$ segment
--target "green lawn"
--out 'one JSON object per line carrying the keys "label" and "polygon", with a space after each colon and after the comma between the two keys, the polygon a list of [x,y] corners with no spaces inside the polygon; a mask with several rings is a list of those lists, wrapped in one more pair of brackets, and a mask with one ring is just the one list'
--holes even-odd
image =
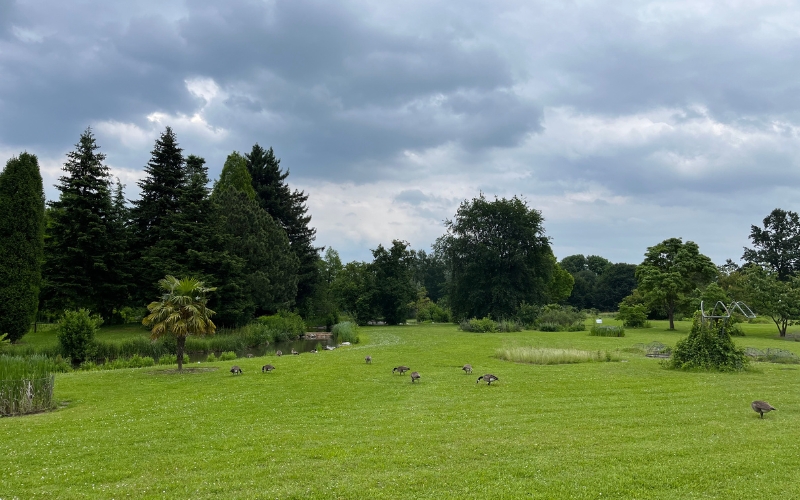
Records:
{"label": "green lawn", "polygon": [[[58,374],[55,395],[67,404],[55,412],[0,421],[0,498],[579,498],[800,498],[800,442],[796,430],[800,423],[800,365],[757,364],[752,371],[739,374],[688,373],[663,370],[657,360],[622,352],[624,362],[547,366],[515,364],[495,359],[495,349],[506,346],[568,347],[590,349],[615,349],[656,340],[672,346],[688,332],[689,323],[679,322],[677,332],[668,331],[664,322],[654,322],[654,329],[628,330],[624,338],[588,336],[588,332],[477,334],[459,332],[453,324],[364,328],[361,344],[312,355],[239,359],[244,375],[230,375],[231,361],[191,366],[218,370],[177,375],[157,368]],[[800,354],[800,343],[776,339],[773,325],[745,325],[746,337],[735,339],[742,346],[783,348]],[[780,410],[760,419],[748,406],[753,399],[766,399]],[[409,376],[392,375],[392,368],[403,363],[420,372],[422,382],[412,385]],[[493,373],[501,379],[496,385],[474,384],[478,374]],[[260,374],[260,366],[268,362],[278,367],[273,373]],[[468,377],[459,368],[471,362],[476,372]],[[374,358],[371,366],[363,362],[367,353]]]}

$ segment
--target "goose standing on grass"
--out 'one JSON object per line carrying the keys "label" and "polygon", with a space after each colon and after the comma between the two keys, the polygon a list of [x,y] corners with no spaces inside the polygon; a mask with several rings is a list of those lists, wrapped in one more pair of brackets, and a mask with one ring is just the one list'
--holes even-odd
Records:
{"label": "goose standing on grass", "polygon": [[465,364],[462,368],[462,369],[465,373],[466,374],[471,374],[472,372],[472,368],[471,364]]}
{"label": "goose standing on grass", "polygon": [[244,373],[243,372],[242,370],[238,365],[234,365],[230,370],[231,373],[235,375]]}
{"label": "goose standing on grass", "polygon": [[316,348],[315,348],[311,350],[310,353],[316,354],[318,352]]}
{"label": "goose standing on grass", "polygon": [[270,364],[267,364],[262,367],[262,373],[267,372],[269,372],[275,369],[275,367],[274,366]]}
{"label": "goose standing on grass", "polygon": [[420,379],[420,374],[417,372],[415,371],[411,373],[411,379],[412,383],[414,383],[418,380]]}
{"label": "goose standing on grass", "polygon": [[477,379],[476,384],[480,382],[481,380],[485,380],[487,383],[487,385],[491,385],[491,382],[500,380],[497,377],[492,374],[486,374],[481,376]]}
{"label": "goose standing on grass", "polygon": [[365,357],[365,361],[367,364],[371,364],[372,360],[371,355],[370,357],[369,355]]}
{"label": "goose standing on grass", "polygon": [[406,371],[410,370],[410,368],[402,365],[394,368],[393,368],[392,372],[399,372],[402,376]]}
{"label": "goose standing on grass", "polygon": [[299,355],[300,353],[295,350],[296,349],[291,349],[291,354],[294,355]]}
{"label": "goose standing on grass", "polygon": [[283,355],[282,351],[281,350],[277,350],[275,354],[279,357]]}
{"label": "goose standing on grass", "polygon": [[751,402],[751,407],[755,412],[759,413],[762,419],[764,414],[777,409],[772,406],[767,402],[759,400]]}

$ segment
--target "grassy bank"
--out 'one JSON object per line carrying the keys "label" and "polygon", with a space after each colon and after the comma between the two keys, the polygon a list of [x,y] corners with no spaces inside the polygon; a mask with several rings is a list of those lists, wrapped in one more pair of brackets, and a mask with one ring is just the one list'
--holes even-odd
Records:
{"label": "grassy bank", "polygon": [[[229,361],[192,366],[217,369],[177,375],[156,367],[105,372],[77,372],[57,375],[55,396],[67,405],[55,412],[0,420],[0,489],[3,498],[160,498],[169,497],[214,498],[738,498],[753,496],[800,497],[798,453],[800,448],[793,432],[800,422],[799,370],[792,366],[756,362],[754,370],[737,375],[665,371],[657,361],[621,350],[635,344],[656,341],[672,346],[688,332],[688,322],[672,333],[655,321],[653,329],[626,329],[626,337],[594,337],[585,332],[465,333],[450,325],[364,328],[361,344],[316,354],[236,360],[245,374],[232,377]],[[497,359],[497,349],[525,347],[620,351],[621,362],[541,366]],[[779,347],[800,354],[800,343],[776,340],[768,325],[747,325],[739,344],[759,348]],[[780,409],[761,420],[748,406],[753,399],[765,399]],[[421,373],[421,383],[411,385],[409,376],[392,375],[392,367],[404,364]],[[495,373],[501,381],[490,386],[474,383],[482,373]],[[274,373],[262,374],[259,368],[267,362],[276,366]],[[474,365],[472,377],[459,370],[465,362]],[[370,366],[363,362],[367,353],[374,359]]]}

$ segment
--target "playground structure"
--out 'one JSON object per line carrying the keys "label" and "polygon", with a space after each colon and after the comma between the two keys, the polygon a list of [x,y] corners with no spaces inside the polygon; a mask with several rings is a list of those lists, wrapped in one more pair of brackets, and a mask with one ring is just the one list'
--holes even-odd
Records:
{"label": "playground structure", "polygon": [[722,322],[722,331],[724,332],[733,313],[738,311],[748,319],[754,319],[756,315],[744,302],[738,301],[734,301],[727,305],[721,301],[717,301],[709,312],[707,312],[704,305],[704,301],[701,301],[700,310],[702,323],[705,324],[709,321]]}

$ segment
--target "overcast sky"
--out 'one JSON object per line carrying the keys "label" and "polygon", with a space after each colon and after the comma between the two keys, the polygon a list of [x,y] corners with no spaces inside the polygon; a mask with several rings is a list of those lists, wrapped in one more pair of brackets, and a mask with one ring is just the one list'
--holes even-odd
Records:
{"label": "overcast sky", "polygon": [[577,253],[601,255],[615,262],[640,263],[646,248],[672,236],[694,241],[717,263],[740,258],[751,228],[776,207],[797,211],[800,192],[800,9],[794,1],[627,1],[435,0],[387,2],[339,0],[213,1],[130,0],[34,1],[0,0],[0,157],[3,162],[25,149],[40,156],[48,200],[57,196],[56,181],[66,156],[87,126],[91,126],[113,172],[126,184],[129,198],[138,198],[138,182],[158,134],[171,125],[185,153],[204,156],[214,179],[230,151],[249,151],[254,143],[274,148],[293,188],[306,190],[318,244],[338,249],[344,260],[371,260],[370,249],[400,238],[423,250],[444,232],[442,220],[453,217],[460,202],[483,193],[490,197],[519,195],[542,213],[558,259]]}

